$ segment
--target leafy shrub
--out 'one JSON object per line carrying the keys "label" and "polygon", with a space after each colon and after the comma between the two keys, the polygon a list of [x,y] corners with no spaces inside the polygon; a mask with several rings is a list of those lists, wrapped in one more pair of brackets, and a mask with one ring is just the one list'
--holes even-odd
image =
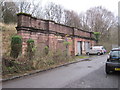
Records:
{"label": "leafy shrub", "polygon": [[49,47],[47,46],[45,46],[44,51],[45,51],[45,55],[47,55],[49,52]]}
{"label": "leafy shrub", "polygon": [[2,75],[4,75],[11,74],[24,72],[27,71],[35,69],[32,67],[32,62],[30,61],[20,62],[22,61],[17,61],[17,59],[13,60],[7,60],[10,58],[6,59],[8,58],[4,59],[6,58],[3,59],[2,70]]}
{"label": "leafy shrub", "polygon": [[98,43],[100,35],[100,32],[93,32],[95,40],[96,40],[96,43]]}
{"label": "leafy shrub", "polygon": [[30,39],[27,41],[27,55],[30,61],[32,59],[35,53],[35,47],[34,40]]}
{"label": "leafy shrub", "polygon": [[71,43],[72,42],[64,41],[63,43],[66,47],[66,56],[68,56],[68,48]]}
{"label": "leafy shrub", "polygon": [[21,36],[16,35],[12,37],[11,44],[11,51],[10,56],[14,58],[16,58],[21,54],[22,50],[22,40]]}
{"label": "leafy shrub", "polygon": [[47,69],[51,67],[54,67],[61,64],[73,61],[74,59],[71,57],[66,57],[65,52],[59,51],[55,52],[49,51],[49,53],[48,54],[44,56],[40,50],[36,50],[35,53],[39,54],[37,55],[32,59],[34,60],[27,60],[26,57],[19,57],[16,59],[15,59],[11,57],[4,57],[2,60],[2,74],[3,76],[10,75],[20,74],[28,72],[32,70],[38,70],[38,69],[40,70]]}

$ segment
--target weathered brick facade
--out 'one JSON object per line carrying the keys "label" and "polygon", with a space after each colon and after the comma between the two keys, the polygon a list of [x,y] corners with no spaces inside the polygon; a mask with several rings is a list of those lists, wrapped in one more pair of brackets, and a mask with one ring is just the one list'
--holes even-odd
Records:
{"label": "weathered brick facade", "polygon": [[41,51],[47,46],[49,47],[49,50],[54,51],[60,50],[64,51],[66,50],[66,46],[64,42],[70,42],[70,44],[68,46],[68,54],[71,55],[77,55],[78,53],[78,44],[76,43],[80,42],[82,43],[81,46],[82,53],[85,53],[85,43],[88,42],[91,47],[92,44],[93,46],[95,42],[93,38],[93,34],[92,32],[88,32],[83,30],[68,26],[56,23],[54,21],[39,19],[36,18],[31,16],[32,15],[23,14],[19,14],[18,17],[18,24],[16,28],[18,32],[18,35],[21,35],[23,39],[23,54],[26,47],[27,47],[26,42],[29,38],[33,39],[34,40],[36,45]]}

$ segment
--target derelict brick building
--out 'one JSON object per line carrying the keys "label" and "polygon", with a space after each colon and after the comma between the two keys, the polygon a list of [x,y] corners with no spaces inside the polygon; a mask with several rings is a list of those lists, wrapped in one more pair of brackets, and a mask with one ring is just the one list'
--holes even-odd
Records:
{"label": "derelict brick building", "polygon": [[19,14],[18,15],[18,23],[16,28],[19,36],[20,35],[21,35],[23,39],[23,54],[25,50],[25,49],[27,46],[27,45],[26,41],[31,38],[32,39],[34,40],[37,47],[41,52],[45,47],[46,46],[48,46],[50,51],[56,51],[60,50],[64,51],[66,50],[66,46],[64,42],[69,42],[68,49],[68,54],[71,55],[80,55],[85,53],[85,51],[95,44],[95,41],[93,37],[93,33],[91,32],[86,31],[76,28],[60,24],[56,23],[53,21],[48,20],[38,19],[27,14],[21,14],[23,13]]}

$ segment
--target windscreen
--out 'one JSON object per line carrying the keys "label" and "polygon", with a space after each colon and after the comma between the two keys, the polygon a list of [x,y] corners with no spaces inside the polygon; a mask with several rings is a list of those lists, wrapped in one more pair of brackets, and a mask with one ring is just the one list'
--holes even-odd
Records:
{"label": "windscreen", "polygon": [[120,51],[111,51],[110,56],[112,57],[116,57],[116,58],[120,57]]}

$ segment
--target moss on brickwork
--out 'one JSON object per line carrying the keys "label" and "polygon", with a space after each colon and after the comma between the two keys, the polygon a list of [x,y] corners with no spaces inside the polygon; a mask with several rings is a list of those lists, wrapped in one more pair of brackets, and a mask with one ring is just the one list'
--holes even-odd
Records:
{"label": "moss on brickwork", "polygon": [[16,16],[22,15],[31,16],[31,14],[21,12],[16,14],[18,15]]}

